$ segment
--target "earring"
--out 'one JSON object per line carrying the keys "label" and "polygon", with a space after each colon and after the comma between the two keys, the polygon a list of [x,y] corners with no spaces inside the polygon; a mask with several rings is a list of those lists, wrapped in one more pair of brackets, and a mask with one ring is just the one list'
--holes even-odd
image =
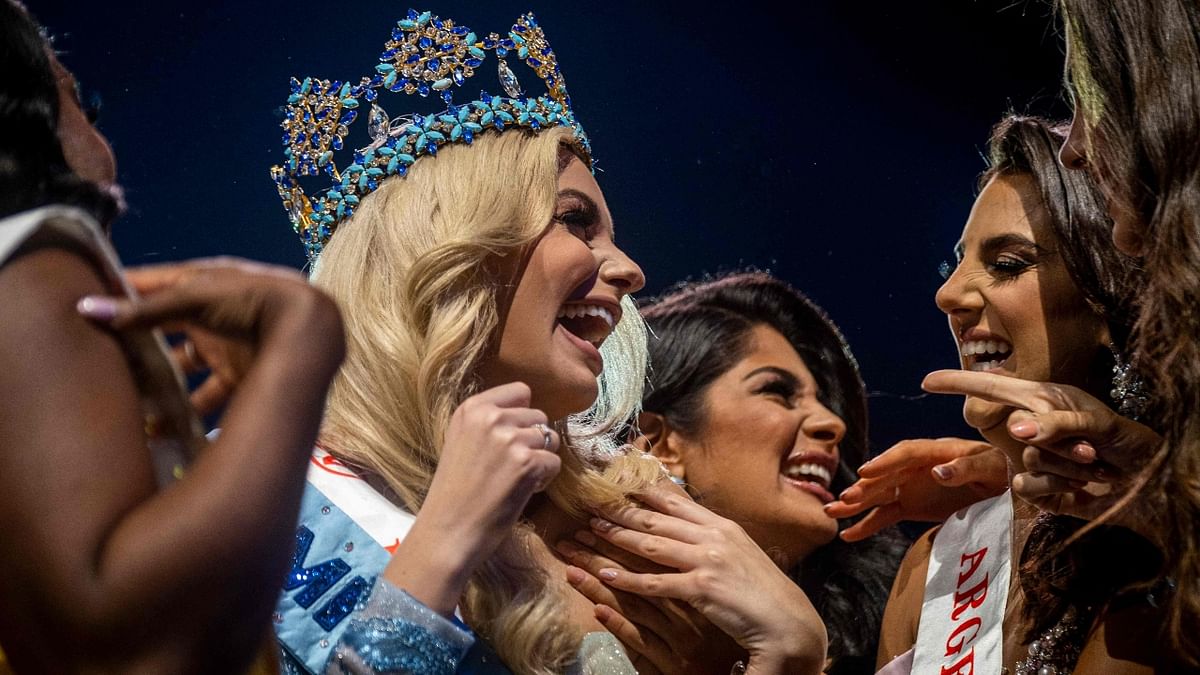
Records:
{"label": "earring", "polygon": [[1133,364],[1125,360],[1123,355],[1113,344],[1108,345],[1114,360],[1112,383],[1110,396],[1121,415],[1130,419],[1137,420],[1144,415],[1148,407],[1150,398],[1143,380],[1137,372]]}
{"label": "earring", "polygon": [[683,487],[687,484],[683,477],[670,474],[669,478],[672,482],[678,486]]}

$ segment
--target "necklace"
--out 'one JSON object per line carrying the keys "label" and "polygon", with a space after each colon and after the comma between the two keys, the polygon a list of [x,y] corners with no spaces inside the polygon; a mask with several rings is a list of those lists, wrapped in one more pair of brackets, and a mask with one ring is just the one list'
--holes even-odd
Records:
{"label": "necklace", "polygon": [[1080,654],[1086,633],[1086,623],[1080,620],[1074,607],[1069,607],[1058,622],[1029,644],[1027,657],[1017,662],[1015,669],[1016,675],[1068,675],[1072,673]]}

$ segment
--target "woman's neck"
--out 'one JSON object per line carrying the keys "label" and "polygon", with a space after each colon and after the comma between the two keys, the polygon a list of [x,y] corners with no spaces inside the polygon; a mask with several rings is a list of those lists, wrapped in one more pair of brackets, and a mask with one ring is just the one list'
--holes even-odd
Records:
{"label": "woman's neck", "polygon": [[525,517],[543,541],[552,548],[555,542],[565,539],[572,539],[576,531],[589,529],[586,519],[573,517],[560,508],[544,494],[536,494],[530,501],[525,510]]}

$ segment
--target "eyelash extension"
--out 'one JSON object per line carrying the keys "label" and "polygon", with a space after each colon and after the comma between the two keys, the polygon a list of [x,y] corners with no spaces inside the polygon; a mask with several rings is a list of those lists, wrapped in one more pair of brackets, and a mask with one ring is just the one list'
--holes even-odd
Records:
{"label": "eyelash extension", "polygon": [[998,276],[1005,278],[1013,278],[1019,275],[1035,264],[1029,261],[1019,259],[1000,257],[994,261],[987,264],[988,269]]}
{"label": "eyelash extension", "polygon": [[793,400],[797,394],[796,388],[790,384],[781,380],[775,380],[766,383],[757,389],[757,393],[764,394],[774,394],[779,395],[789,401]]}
{"label": "eyelash extension", "polygon": [[573,206],[554,216],[554,220],[561,223],[572,231],[578,230],[580,238],[587,243],[595,237],[595,230],[598,223],[598,218],[593,210],[584,206]]}

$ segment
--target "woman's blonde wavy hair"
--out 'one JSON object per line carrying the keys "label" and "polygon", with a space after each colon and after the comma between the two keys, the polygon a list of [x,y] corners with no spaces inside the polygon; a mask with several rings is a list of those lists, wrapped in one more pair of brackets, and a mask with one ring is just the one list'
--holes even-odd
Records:
{"label": "woman's blonde wavy hair", "polygon": [[[454,409],[482,388],[477,376],[480,364],[495,353],[503,299],[517,279],[501,278],[499,260],[522,257],[552,223],[562,151],[574,148],[570,130],[559,128],[536,134],[518,130],[480,135],[471,146],[452,145],[414,165],[407,178],[389,180],[366,199],[325,248],[311,275],[314,283],[334,296],[341,306],[348,332],[348,356],[332,387],[321,439],[339,457],[382,478],[408,510],[419,512],[436,469],[444,433]],[[595,405],[558,426],[565,440],[561,473],[546,491],[553,503],[576,517],[590,508],[618,503],[662,476],[658,463],[626,449],[616,438],[639,410],[646,365],[646,328],[630,298],[623,299],[623,317],[602,347],[605,365]],[[534,560],[534,530],[520,523],[492,557],[482,563],[470,581],[462,606],[474,629],[488,639],[512,671],[524,674],[556,674],[573,663],[583,634],[566,621],[565,583],[546,574]]]}

